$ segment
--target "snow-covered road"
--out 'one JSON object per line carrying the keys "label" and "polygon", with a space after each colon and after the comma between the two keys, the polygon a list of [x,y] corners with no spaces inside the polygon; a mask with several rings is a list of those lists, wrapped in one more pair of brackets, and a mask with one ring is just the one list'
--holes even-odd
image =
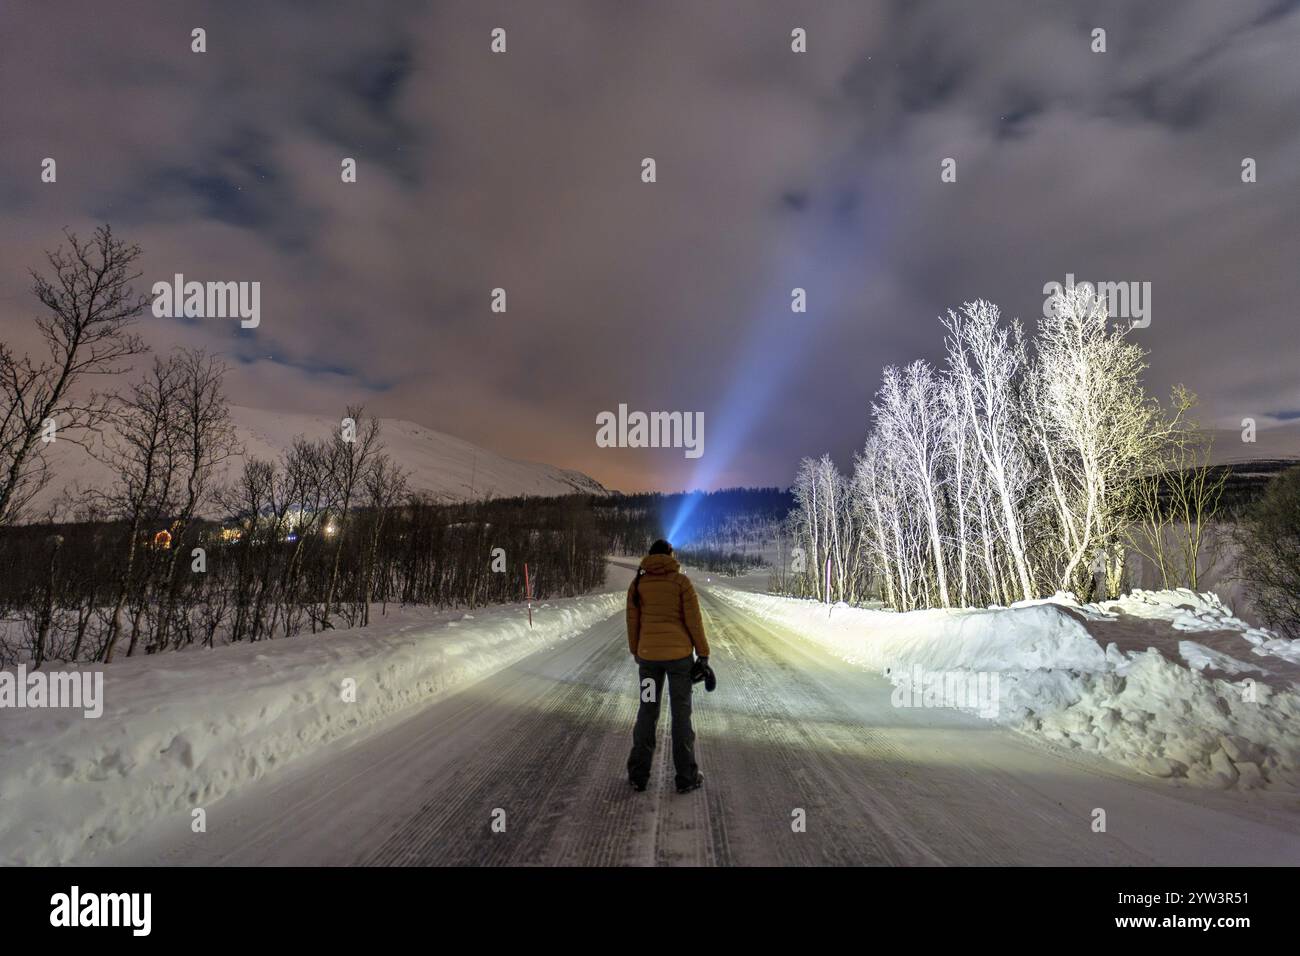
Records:
{"label": "snow-covered road", "polygon": [[[1144,779],[1096,759],[1063,756],[1025,737],[953,710],[895,709],[887,681],[845,664],[820,647],[700,589],[721,687],[695,697],[698,758],[707,784],[693,795],[674,793],[666,707],[650,789],[636,794],[623,774],[638,690],[619,615],[380,728],[338,742],[207,808],[207,833],[191,833],[188,818],[179,818],[88,862],[120,864],[818,865],[829,864],[1292,864],[1300,862],[1300,810],[1294,796],[1223,793]],[[1093,831],[1096,809],[1105,810],[1106,832]]]}

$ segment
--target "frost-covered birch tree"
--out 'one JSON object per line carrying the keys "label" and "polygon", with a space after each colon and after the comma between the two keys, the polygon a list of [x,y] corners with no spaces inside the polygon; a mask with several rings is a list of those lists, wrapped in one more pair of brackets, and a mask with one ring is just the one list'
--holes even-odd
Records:
{"label": "frost-covered birch tree", "polygon": [[[1030,599],[1035,592],[1026,546],[1021,507],[1032,478],[1024,447],[1026,437],[1020,396],[1020,377],[1026,363],[1022,332],[1017,322],[1003,327],[997,305],[982,300],[966,303],[958,313],[950,310],[943,323],[948,332],[946,342],[950,377],[963,403],[972,443],[979,456],[1015,572],[1021,598]],[[992,532],[986,523],[983,534]]]}
{"label": "frost-covered birch tree", "polygon": [[884,369],[881,388],[872,407],[882,442],[894,451],[894,461],[899,473],[922,511],[938,602],[944,607],[951,606],[940,520],[940,499],[946,479],[942,469],[943,445],[943,419],[939,400],[940,388],[933,369],[924,361],[915,361],[901,370],[891,366]]}
{"label": "frost-covered birch tree", "polygon": [[[847,484],[828,457],[803,459],[794,487],[796,536],[810,558],[802,592],[824,596],[823,562],[831,560],[834,594],[852,599],[870,582],[884,601],[897,609],[1033,599],[1067,588],[1091,599],[1095,569],[1102,570],[1109,595],[1122,588],[1131,525],[1140,518],[1141,495],[1170,460],[1169,445],[1180,440],[1178,407],[1170,418],[1144,390],[1145,352],[1126,338],[1128,329],[1109,324],[1104,302],[1082,288],[1058,296],[1034,337],[1028,340],[1019,321],[1004,322],[996,305],[983,300],[971,301],[944,317],[946,368],[937,371],[923,361],[885,368],[872,410],[872,428]],[[1194,521],[1193,550],[1205,539],[1201,521]]]}
{"label": "frost-covered birch tree", "polygon": [[1126,327],[1109,325],[1106,302],[1085,286],[1056,294],[1035,338],[1035,357],[1030,376],[1030,423],[1043,461],[1058,528],[1059,587],[1091,592],[1089,568],[1098,561],[1104,568],[1108,592],[1114,596],[1120,588],[1124,562],[1123,539],[1127,523],[1132,519],[1140,478],[1159,467],[1162,444],[1167,432],[1159,405],[1143,391],[1141,377],[1146,367],[1143,349],[1128,340]]}

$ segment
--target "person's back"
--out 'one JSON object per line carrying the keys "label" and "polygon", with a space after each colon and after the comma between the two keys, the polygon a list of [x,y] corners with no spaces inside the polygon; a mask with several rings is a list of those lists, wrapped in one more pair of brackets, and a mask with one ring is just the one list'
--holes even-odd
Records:
{"label": "person's back", "polygon": [[706,658],[709,652],[697,596],[689,578],[680,571],[680,565],[671,554],[651,554],[642,560],[637,578],[630,587],[627,612],[629,645],[633,654],[645,660],[660,661],[674,660],[689,656],[693,651]]}
{"label": "person's back", "polygon": [[672,718],[673,753],[679,793],[700,787],[703,779],[694,760],[694,733],[691,725],[692,651],[707,664],[709,649],[695,589],[671,553],[671,546],[663,540],[654,543],[628,591],[627,628],[629,648],[639,666],[641,696],[628,765],[629,780],[636,789],[644,790],[649,777],[655,742],[655,731],[665,678],[669,684]]}

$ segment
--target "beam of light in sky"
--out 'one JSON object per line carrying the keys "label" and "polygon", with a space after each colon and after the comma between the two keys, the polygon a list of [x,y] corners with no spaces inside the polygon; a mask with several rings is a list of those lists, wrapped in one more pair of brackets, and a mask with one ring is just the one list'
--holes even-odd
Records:
{"label": "beam of light in sky", "polygon": [[[838,308],[836,260],[844,261],[846,251],[861,252],[861,236],[826,235],[824,223],[821,240],[801,242],[797,251],[788,257],[788,265],[772,269],[772,280],[766,284],[754,322],[747,329],[718,410],[710,417],[707,448],[695,471],[692,484],[695,489],[711,489],[750,441],[762,439],[757,430],[772,404],[780,400],[789,381],[827,320]],[[691,523],[702,494],[685,495],[666,533],[674,548],[691,545],[698,530]],[[792,289],[803,288],[807,295],[807,312],[791,311]],[[808,240],[805,230],[803,235],[795,238]]]}

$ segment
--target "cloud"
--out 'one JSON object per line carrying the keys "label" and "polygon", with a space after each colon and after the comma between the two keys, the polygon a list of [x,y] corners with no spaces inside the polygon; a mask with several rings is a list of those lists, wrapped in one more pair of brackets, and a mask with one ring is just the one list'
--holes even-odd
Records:
{"label": "cloud", "polygon": [[[327,413],[355,401],[516,455],[578,468],[621,488],[690,486],[701,466],[672,451],[597,449],[595,414],[618,407],[704,411],[709,430],[746,429],[714,483],[787,483],[799,456],[830,450],[843,464],[862,440],[881,365],[940,354],[939,312],[980,295],[1031,322],[1041,309],[1043,283],[1065,277],[1152,282],[1152,326],[1136,334],[1151,351],[1151,387],[1187,382],[1217,425],[1300,405],[1294,366],[1300,278],[1294,270],[1300,143],[1293,125],[1300,18],[1294,3],[1101,4],[780,2],[614,4],[571,1],[539,5],[497,2],[249,7],[71,3],[8,12],[0,46],[11,93],[0,104],[0,215],[0,327],[7,342],[30,341],[26,269],[68,224],[86,231],[103,219],[146,249],[146,280],[171,276],[262,281],[262,327],[143,320],[155,347],[198,343],[230,355],[232,392],[245,404]],[[776,357],[741,423],[732,400],[756,333]],[[810,313],[789,314],[789,290],[808,289]],[[38,182],[42,157],[59,160],[57,185]],[[809,53],[789,52],[792,27],[808,29]],[[509,53],[490,53],[489,30],[507,29]],[[208,53],[189,52],[190,29],[208,29]],[[342,157],[358,159],[358,183],[340,183]],[[1259,161],[1259,183],[1240,182],[1242,157]],[[1107,28],[1108,53],[1088,50],[1092,27]],[[640,183],[640,160],[655,157],[660,181]],[[939,161],[957,158],[958,182],[940,183]],[[490,312],[490,291],[507,289],[508,313]]]}

